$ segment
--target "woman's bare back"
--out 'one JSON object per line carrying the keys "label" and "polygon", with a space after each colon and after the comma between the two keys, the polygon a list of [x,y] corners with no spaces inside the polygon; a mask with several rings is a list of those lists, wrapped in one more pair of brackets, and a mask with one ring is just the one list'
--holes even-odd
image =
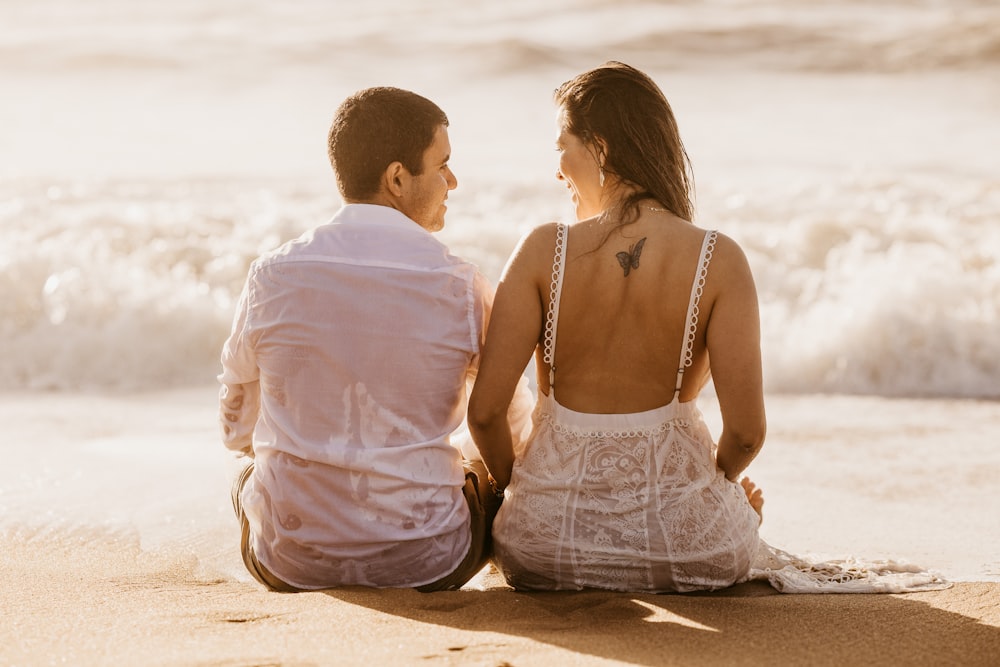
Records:
{"label": "woman's bare back", "polygon": [[[555,356],[555,385],[560,403],[576,411],[602,414],[639,412],[665,405],[673,399],[684,334],[688,306],[706,232],[667,213],[644,209],[636,222],[616,229],[593,218],[570,226],[567,237],[567,256],[561,297]],[[700,302],[701,323],[696,333],[691,367],[687,367],[680,397],[682,401],[694,399],[710,375],[705,345],[705,324],[711,311],[713,290],[707,289]],[[548,368],[539,357],[539,385],[548,392]],[[548,309],[549,285],[540,290],[544,310]],[[551,281],[550,270],[538,271],[539,280]],[[555,227],[550,235],[550,255],[554,247]]]}

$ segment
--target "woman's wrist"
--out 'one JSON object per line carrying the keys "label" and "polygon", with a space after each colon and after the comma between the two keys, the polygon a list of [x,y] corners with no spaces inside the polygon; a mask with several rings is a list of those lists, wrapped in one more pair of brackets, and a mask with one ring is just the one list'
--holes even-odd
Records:
{"label": "woman's wrist", "polygon": [[488,483],[491,489],[495,496],[499,498],[503,498],[504,494],[504,488],[499,485],[491,473],[488,477]]}

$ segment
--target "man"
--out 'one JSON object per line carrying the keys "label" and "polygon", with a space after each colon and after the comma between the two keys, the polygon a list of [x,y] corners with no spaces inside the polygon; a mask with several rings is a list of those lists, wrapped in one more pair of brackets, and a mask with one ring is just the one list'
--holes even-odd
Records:
{"label": "man", "polygon": [[[443,228],[447,196],[458,184],[449,167],[448,117],[432,102],[411,92],[393,88],[370,88],[350,96],[338,109],[329,132],[329,154],[344,205],[330,221],[256,260],[251,267],[231,333],[222,352],[220,414],[225,445],[252,458],[234,484],[234,505],[242,525],[242,555],[250,574],[272,590],[292,592],[348,585],[415,588],[425,591],[458,589],[481,569],[488,559],[490,526],[499,503],[481,461],[464,461],[450,436],[464,421],[468,385],[474,379],[493,297],[492,288],[473,265],[454,256],[430,234]],[[531,399],[523,385],[519,405],[511,411],[514,432],[524,431]]]}

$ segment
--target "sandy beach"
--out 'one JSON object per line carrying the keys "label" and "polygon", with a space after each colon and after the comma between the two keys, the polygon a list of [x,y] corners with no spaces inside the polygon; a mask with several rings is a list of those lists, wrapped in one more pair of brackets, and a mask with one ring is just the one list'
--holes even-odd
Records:
{"label": "sandy beach", "polygon": [[8,665],[72,664],[77,665],[520,665],[994,665],[1000,642],[1000,584],[962,583],[947,591],[902,595],[781,596],[760,585],[745,585],[717,595],[630,595],[599,592],[527,594],[504,590],[494,574],[480,578],[483,589],[429,594],[407,591],[344,590],[288,595],[268,593],[246,582],[192,578],[191,560],[98,551],[80,559],[70,554],[40,558],[39,549],[27,547],[26,559],[13,569],[5,555],[4,570],[14,583],[4,587],[5,617],[0,658]]}
{"label": "sandy beach", "polygon": [[[1000,192],[994,148],[1000,144],[1000,10],[991,1],[818,3],[801,0],[658,2],[475,0],[279,3],[268,0],[178,0],[172,3],[40,0],[0,5],[0,84],[11,103],[0,105],[0,595],[0,666],[509,665],[998,665],[1000,661]],[[428,95],[449,113],[458,181],[442,239],[495,280],[519,236],[535,225],[568,214],[564,191],[554,175],[552,89],[562,80],[614,57],[653,74],[671,100],[695,168],[700,224],[730,234],[746,249],[760,293],[769,430],[764,450],[747,473],[766,494],[762,538],[775,547],[801,556],[904,560],[932,570],[954,583],[946,590],[899,595],[785,595],[758,581],[713,594],[652,596],[599,592],[528,594],[515,592],[488,569],[457,593],[349,589],[291,595],[265,592],[243,568],[228,490],[237,464],[218,439],[214,377],[247,266],[255,256],[328,219],[338,205],[323,145],[331,113],[346,93],[370,85],[397,85]],[[713,434],[721,430],[711,394],[700,401]]]}
{"label": "sandy beach", "polygon": [[[485,570],[460,592],[425,594],[404,590],[349,589],[289,595],[266,592],[244,572],[237,550],[237,529],[226,494],[234,461],[216,440],[213,386],[143,395],[8,394],[0,399],[6,465],[0,475],[4,623],[0,627],[0,665],[518,665],[989,665],[1000,652],[1000,537],[995,501],[1000,453],[987,445],[1000,439],[998,405],[979,401],[915,401],[854,397],[770,397],[771,430],[765,450],[748,472],[767,492],[762,536],[771,544],[799,554],[904,559],[934,569],[956,583],[948,590],[900,595],[784,595],[757,581],[712,594],[654,596],[599,592],[530,594],[511,591],[495,571]],[[714,413],[711,396],[701,402],[708,418]]]}

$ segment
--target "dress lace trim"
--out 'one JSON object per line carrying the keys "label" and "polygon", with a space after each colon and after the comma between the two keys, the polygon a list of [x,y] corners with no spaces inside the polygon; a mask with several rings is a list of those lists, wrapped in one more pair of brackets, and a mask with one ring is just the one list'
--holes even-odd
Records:
{"label": "dress lace trim", "polygon": [[748,576],[749,580],[765,580],[779,592],[795,594],[904,593],[947,589],[954,585],[937,573],[924,569],[919,566],[892,560],[867,561],[852,557],[825,561],[809,557],[797,556],[772,546],[760,539],[757,554]]}
{"label": "dress lace trim", "polygon": [[597,438],[611,438],[618,439],[636,437],[648,437],[657,436],[674,429],[687,429],[691,427],[691,420],[684,418],[673,418],[653,426],[645,428],[615,429],[590,429],[570,426],[560,422],[549,411],[539,411],[538,420],[547,424],[554,432],[567,435]]}
{"label": "dress lace trim", "polygon": [[550,394],[553,390],[555,369],[554,357],[556,333],[558,322],[558,315],[566,250],[566,235],[567,225],[558,223],[556,233],[556,241],[549,295],[550,299],[546,319],[544,334],[544,350],[543,359],[549,366],[549,376]]}
{"label": "dress lace trim", "polygon": [[693,359],[693,349],[697,331],[700,312],[699,306],[708,274],[708,267],[712,257],[717,239],[717,232],[713,230],[707,233],[703,242],[699,265],[693,282],[686,320],[687,326],[679,364],[674,396],[676,398],[680,391],[682,385],[685,369],[691,366]]}

